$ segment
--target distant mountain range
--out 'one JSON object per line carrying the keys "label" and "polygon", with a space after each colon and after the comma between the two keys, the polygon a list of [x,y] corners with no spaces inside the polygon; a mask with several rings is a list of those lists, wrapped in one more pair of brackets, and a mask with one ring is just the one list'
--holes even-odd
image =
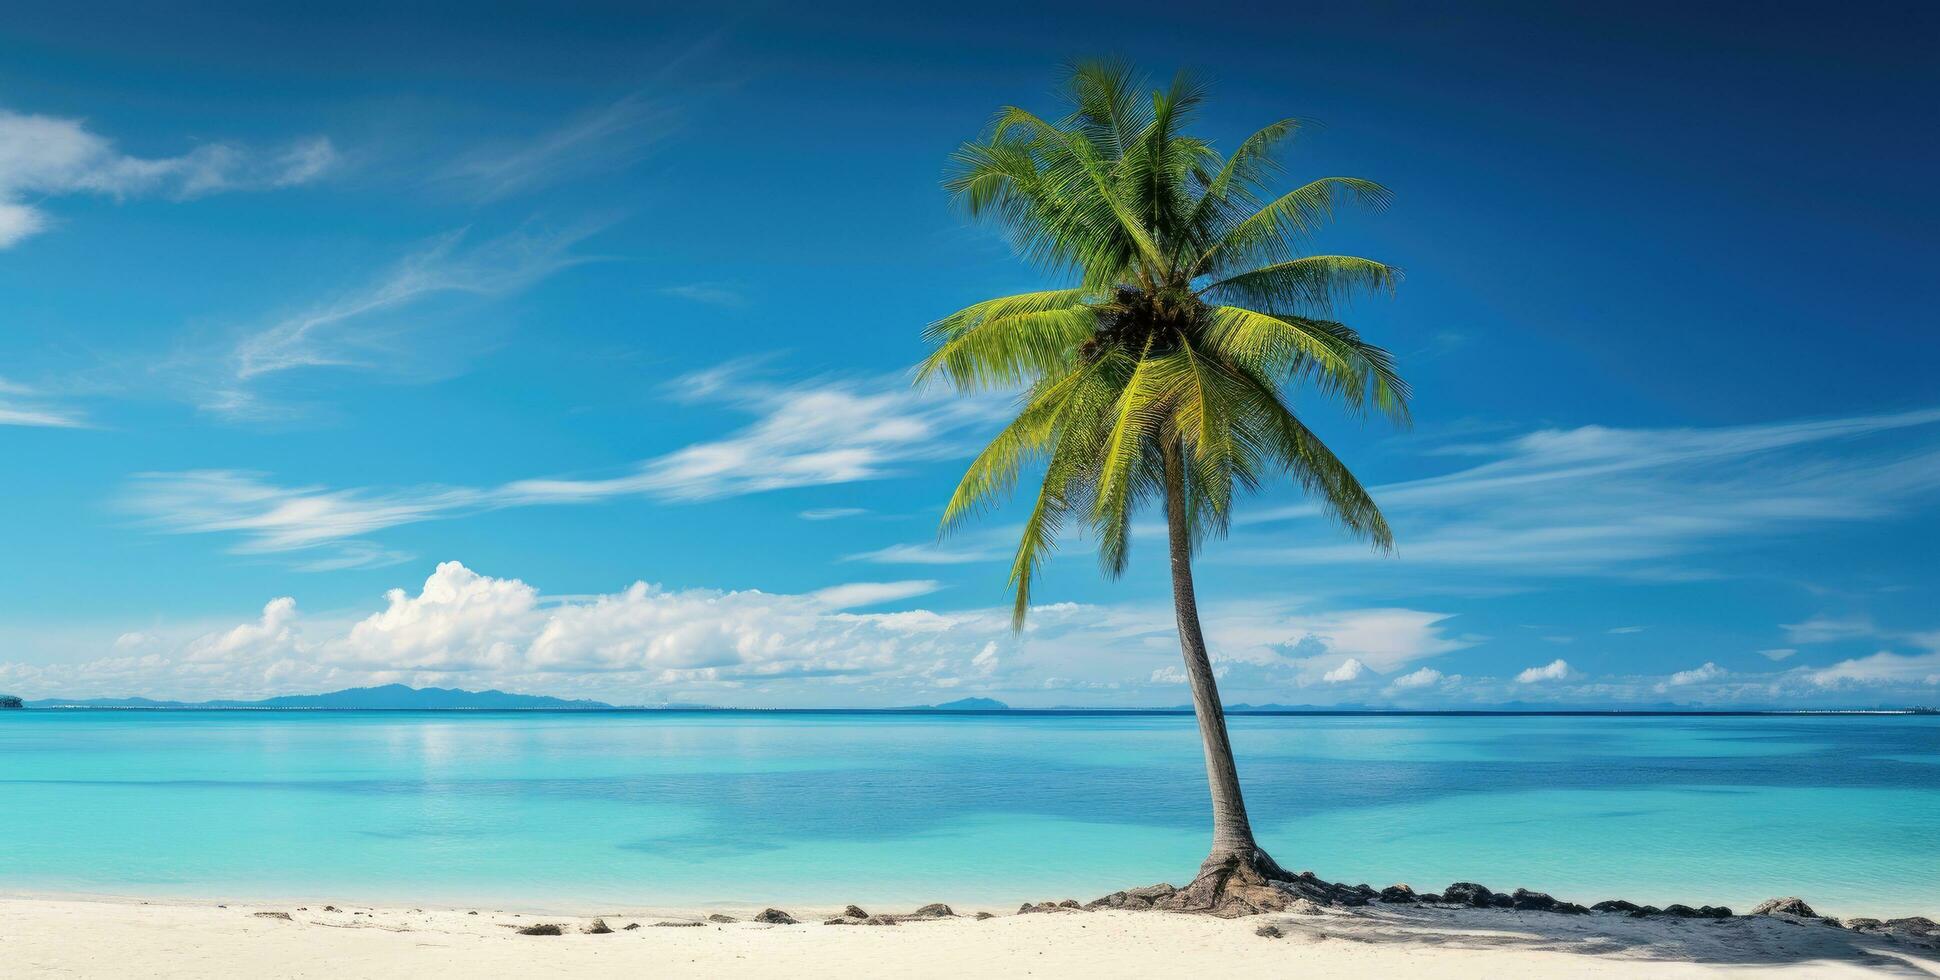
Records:
{"label": "distant mountain range", "polygon": [[[640,710],[734,710],[696,703],[670,703],[648,706],[628,705],[618,706],[594,700],[574,700],[490,690],[476,692],[459,689],[410,687],[400,683],[375,687],[355,688],[322,694],[281,696],[255,700],[172,701],[140,697],[67,699],[47,698],[22,702],[18,697],[0,695],[0,709],[35,708],[151,709],[418,710],[595,710],[616,708]],[[1671,704],[1589,706],[1510,702],[1504,704],[1467,706],[1468,713],[1705,713],[1723,710]],[[1351,703],[1328,705],[1301,705],[1233,703],[1224,708],[1233,713],[1299,712],[1304,713],[1420,713],[1386,706]],[[1001,701],[983,697],[968,697],[943,703],[887,709],[894,711],[996,712],[1018,710]],[[1190,704],[1165,707],[1112,707],[1063,705],[1041,710],[1072,712],[1192,712]],[[1887,711],[1933,714],[1937,709],[1883,705],[1878,707],[1829,709],[1832,713]],[[1770,707],[1750,707],[1740,710],[1758,713],[1802,710]],[[860,708],[812,710],[885,710]]]}
{"label": "distant mountain range", "polygon": [[399,683],[377,687],[355,688],[317,695],[293,695],[254,700],[220,700],[197,702],[155,700],[141,697],[76,699],[49,698],[25,702],[28,708],[84,707],[88,708],[199,709],[355,709],[425,710],[436,709],[602,709],[614,706],[593,700],[571,700],[490,690],[477,692],[442,688],[413,688]]}

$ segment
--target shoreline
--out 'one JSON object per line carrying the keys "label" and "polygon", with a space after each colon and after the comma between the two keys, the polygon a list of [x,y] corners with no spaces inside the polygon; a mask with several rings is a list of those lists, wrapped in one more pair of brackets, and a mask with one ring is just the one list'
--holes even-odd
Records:
{"label": "shoreline", "polygon": [[[769,924],[737,911],[732,922],[707,921],[712,910],[641,910],[584,915],[481,909],[0,896],[0,956],[17,975],[270,977],[576,976],[649,971],[680,976],[796,976],[919,975],[943,970],[961,976],[1079,975],[1176,976],[1184,972],[1298,970],[1317,976],[1420,975],[1466,972],[1552,976],[1713,976],[1750,969],[1803,976],[1940,976],[1940,947],[1779,916],[1742,916],[1718,920],[1405,905],[1299,909],[1238,918],[1117,909],[998,913],[963,908],[911,918],[911,909],[875,909],[880,926],[852,918],[826,925],[844,906],[804,906],[787,910],[798,923]],[[556,926],[558,933],[520,934],[535,925]]]}

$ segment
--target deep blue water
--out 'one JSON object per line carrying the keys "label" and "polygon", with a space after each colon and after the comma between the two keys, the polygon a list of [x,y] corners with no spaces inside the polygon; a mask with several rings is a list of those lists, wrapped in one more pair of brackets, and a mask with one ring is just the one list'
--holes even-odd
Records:
{"label": "deep blue water", "polygon": [[[1208,816],[1201,759],[1190,716],[576,713],[27,711],[0,713],[0,888],[17,891],[601,908],[739,902],[945,902],[1005,904],[1036,898],[1089,898],[1120,887],[1189,877],[1206,845]],[[1940,913],[1940,718],[1928,716],[1507,717],[1389,716],[1238,716],[1230,719],[1257,832],[1282,864],[1342,880],[1437,889],[1456,879],[1536,888],[1585,902],[1608,898],[1741,905],[1792,893],[1837,914]]]}

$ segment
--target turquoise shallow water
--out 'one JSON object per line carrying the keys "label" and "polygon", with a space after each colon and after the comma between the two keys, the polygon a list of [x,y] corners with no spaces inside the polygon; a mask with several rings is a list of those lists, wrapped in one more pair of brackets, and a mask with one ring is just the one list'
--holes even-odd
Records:
{"label": "turquoise shallow water", "polygon": [[[13,891],[588,908],[791,902],[993,903],[1098,895],[1122,886],[1188,878],[1205,848],[1208,817],[1199,749],[1189,716],[927,715],[724,713],[73,712],[0,712],[0,888]],[[1940,718],[1899,716],[1655,717],[1248,716],[1231,719],[1256,830],[1281,863],[1340,880],[1439,888],[1456,879],[1537,888],[1568,898],[1747,905],[1794,893],[1835,914],[1940,914]]]}

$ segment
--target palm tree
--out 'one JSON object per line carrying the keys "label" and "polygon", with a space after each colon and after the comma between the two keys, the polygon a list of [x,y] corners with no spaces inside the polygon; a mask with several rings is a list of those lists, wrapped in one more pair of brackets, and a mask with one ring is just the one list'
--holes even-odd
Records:
{"label": "palm tree", "polygon": [[1025,389],[1018,414],[972,462],[942,515],[945,534],[1012,489],[1024,468],[1042,465],[1044,474],[1011,566],[1017,628],[1029,613],[1034,576],[1068,520],[1093,533],[1104,573],[1115,578],[1127,567],[1132,515],[1146,501],[1161,501],[1166,519],[1175,615],[1207,766],[1213,813],[1212,848],[1195,881],[1176,899],[1182,906],[1215,909],[1271,899],[1269,881],[1287,876],[1255,842],[1194,597],[1192,555],[1206,537],[1228,530],[1233,494],[1288,475],[1345,529],[1385,551],[1393,546],[1389,527],[1365,488],[1288,406],[1282,390],[1305,384],[1361,415],[1373,410],[1405,423],[1408,390],[1388,354],[1333,317],[1341,300],[1393,289],[1397,270],[1366,258],[1308,253],[1308,240],[1344,200],[1383,208],[1389,192],[1368,180],[1330,176],[1275,195],[1275,152],[1301,125],[1289,118],[1264,127],[1225,156],[1185,130],[1206,91],[1189,73],[1142,98],[1143,79],[1121,62],[1089,62],[1071,68],[1063,90],[1071,111],[1055,123],[1016,106],[1001,109],[984,136],[957,149],[945,185],[971,216],[1001,228],[1019,254],[1072,286],[981,301],[929,326],[935,349],[917,370],[919,385],[942,377],[961,392]]}

